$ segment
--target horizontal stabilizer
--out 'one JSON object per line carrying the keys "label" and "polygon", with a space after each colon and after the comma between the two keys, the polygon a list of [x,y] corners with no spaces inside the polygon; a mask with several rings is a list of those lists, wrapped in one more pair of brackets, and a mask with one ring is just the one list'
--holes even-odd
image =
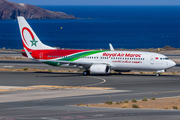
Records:
{"label": "horizontal stabilizer", "polygon": [[24,46],[24,49],[26,53],[26,55],[27,55],[29,59],[34,59],[31,55]]}

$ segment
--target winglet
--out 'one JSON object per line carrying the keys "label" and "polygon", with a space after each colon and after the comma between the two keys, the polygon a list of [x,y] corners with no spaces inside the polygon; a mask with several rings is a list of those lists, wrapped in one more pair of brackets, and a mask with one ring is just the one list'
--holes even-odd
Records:
{"label": "winglet", "polygon": [[112,51],[114,51],[114,49],[111,43],[109,43],[110,49]]}
{"label": "winglet", "polygon": [[24,49],[26,53],[26,55],[27,55],[29,59],[34,59],[31,55],[24,46]]}

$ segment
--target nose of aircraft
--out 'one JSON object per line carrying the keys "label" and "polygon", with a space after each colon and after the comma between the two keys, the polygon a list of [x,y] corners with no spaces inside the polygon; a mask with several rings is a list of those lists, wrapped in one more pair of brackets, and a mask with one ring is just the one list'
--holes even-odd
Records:
{"label": "nose of aircraft", "polygon": [[176,63],[175,62],[171,60],[169,63],[170,67],[172,67],[176,66]]}

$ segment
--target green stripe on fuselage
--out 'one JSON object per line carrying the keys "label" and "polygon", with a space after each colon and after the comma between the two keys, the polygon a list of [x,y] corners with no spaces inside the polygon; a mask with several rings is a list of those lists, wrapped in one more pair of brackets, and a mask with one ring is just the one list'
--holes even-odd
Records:
{"label": "green stripe on fuselage", "polygon": [[81,57],[84,57],[98,53],[105,52],[107,51],[103,51],[97,50],[99,51],[87,51],[79,53],[72,55],[69,56],[61,59],[59,59],[57,60],[64,61],[73,61],[77,60]]}
{"label": "green stripe on fuselage", "polygon": [[58,63],[60,62],[48,61],[44,61],[46,62],[41,62],[43,63],[54,66],[60,66],[63,65]]}

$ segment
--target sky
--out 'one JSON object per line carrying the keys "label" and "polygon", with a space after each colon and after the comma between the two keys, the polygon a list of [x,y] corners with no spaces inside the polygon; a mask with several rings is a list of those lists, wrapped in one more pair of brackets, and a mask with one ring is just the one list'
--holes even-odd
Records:
{"label": "sky", "polygon": [[9,1],[18,3],[22,3],[34,5],[167,5],[165,6],[170,5],[180,5],[180,0],[7,0]]}

